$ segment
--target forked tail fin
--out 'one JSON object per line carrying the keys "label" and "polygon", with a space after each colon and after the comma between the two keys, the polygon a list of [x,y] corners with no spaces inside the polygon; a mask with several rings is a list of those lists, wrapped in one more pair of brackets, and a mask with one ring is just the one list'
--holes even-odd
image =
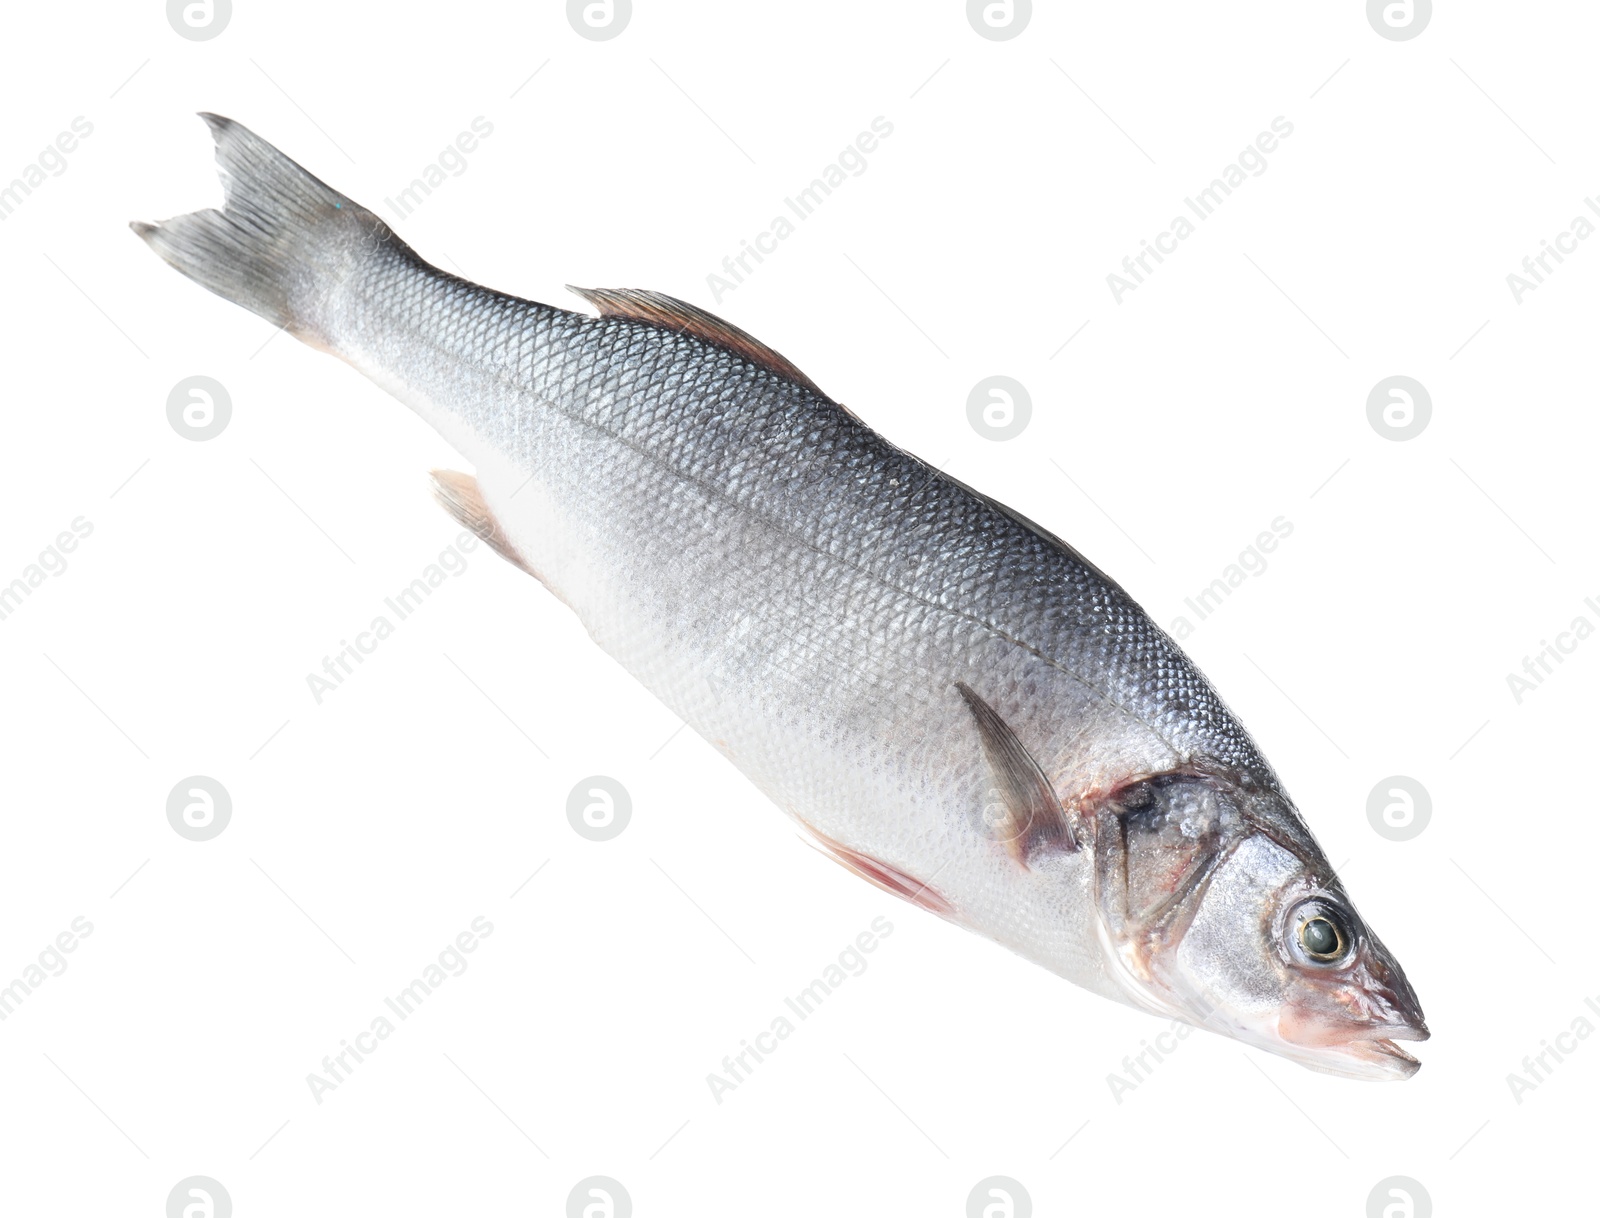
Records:
{"label": "forked tail fin", "polygon": [[179,216],[156,225],[134,221],[130,227],[165,261],[207,289],[256,313],[315,346],[332,347],[325,323],[334,289],[362,262],[386,252],[409,251],[380,218],[325,184],[239,123],[210,113],[200,115],[213,132],[225,199],[224,210],[209,209]]}

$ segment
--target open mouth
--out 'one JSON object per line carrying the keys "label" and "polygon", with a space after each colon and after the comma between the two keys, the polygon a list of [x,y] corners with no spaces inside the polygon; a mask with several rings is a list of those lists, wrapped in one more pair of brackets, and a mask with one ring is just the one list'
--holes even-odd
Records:
{"label": "open mouth", "polygon": [[1408,1076],[1420,1068],[1419,1060],[1403,1049],[1391,1038],[1376,1038],[1352,1042],[1345,1048],[1351,1057],[1381,1066],[1387,1063],[1393,1063],[1394,1067]]}
{"label": "open mouth", "polygon": [[1420,1061],[1400,1046],[1397,1041],[1421,1041],[1430,1038],[1427,1029],[1403,1025],[1374,1028],[1341,1042],[1312,1045],[1285,1043],[1277,1051],[1321,1072],[1343,1077],[1380,1080],[1409,1078],[1420,1069]]}

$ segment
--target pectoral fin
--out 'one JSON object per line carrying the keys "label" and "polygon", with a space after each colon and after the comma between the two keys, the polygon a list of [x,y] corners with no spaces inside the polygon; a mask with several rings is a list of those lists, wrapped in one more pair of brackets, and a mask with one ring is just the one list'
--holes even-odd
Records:
{"label": "pectoral fin", "polygon": [[1025,866],[1033,851],[1050,844],[1073,853],[1079,849],[1079,839],[1062,804],[1041,767],[1001,715],[964,682],[955,684],[973,717],[999,798],[999,809],[987,819],[1014,859]]}

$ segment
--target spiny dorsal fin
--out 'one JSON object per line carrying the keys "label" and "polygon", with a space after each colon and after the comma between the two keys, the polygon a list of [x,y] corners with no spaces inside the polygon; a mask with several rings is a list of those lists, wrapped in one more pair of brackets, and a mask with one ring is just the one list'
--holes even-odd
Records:
{"label": "spiny dorsal fin", "polygon": [[586,289],[568,285],[570,290],[595,306],[603,318],[614,317],[626,318],[684,333],[729,351],[779,376],[799,383],[821,397],[827,397],[814,382],[783,356],[742,330],[698,307],[657,292],[633,289]]}
{"label": "spiny dorsal fin", "polygon": [[450,515],[510,562],[532,575],[538,576],[515,549],[485,502],[474,476],[456,471],[434,470],[430,474],[434,496]]}
{"label": "spiny dorsal fin", "polygon": [[1045,773],[1005,720],[963,681],[955,684],[973,717],[1002,802],[1000,813],[992,825],[1014,859],[1025,866],[1033,850],[1048,843],[1076,853],[1079,843],[1063,807]]}

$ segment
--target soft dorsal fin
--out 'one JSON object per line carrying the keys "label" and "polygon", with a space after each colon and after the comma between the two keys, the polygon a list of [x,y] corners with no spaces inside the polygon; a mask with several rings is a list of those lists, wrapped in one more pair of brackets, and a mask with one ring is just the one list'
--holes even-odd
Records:
{"label": "soft dorsal fin", "polygon": [[615,317],[626,318],[687,334],[731,352],[781,377],[799,383],[821,397],[826,398],[818,386],[785,357],[737,327],[696,306],[657,292],[634,289],[586,289],[568,285],[570,290],[596,307],[603,318]]}
{"label": "soft dorsal fin", "polygon": [[1025,866],[1032,851],[1048,843],[1075,853],[1080,846],[1066,812],[1045,773],[1005,720],[982,698],[963,682],[955,683],[977,726],[981,743],[1003,805],[1000,816],[993,826],[1014,859]]}
{"label": "soft dorsal fin", "polygon": [[537,574],[516,550],[485,502],[474,476],[452,470],[434,470],[429,473],[435,498],[456,521],[470,530],[508,561],[538,578]]}

